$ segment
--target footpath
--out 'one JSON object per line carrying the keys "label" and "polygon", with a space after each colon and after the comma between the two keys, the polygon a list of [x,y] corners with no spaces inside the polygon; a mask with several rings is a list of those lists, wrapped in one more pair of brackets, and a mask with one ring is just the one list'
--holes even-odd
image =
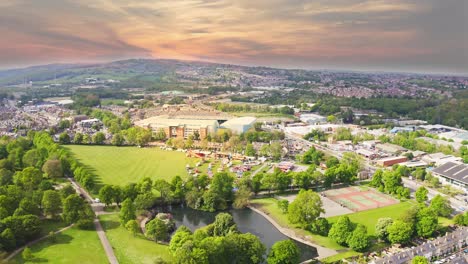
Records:
{"label": "footpath", "polygon": [[77,191],[79,193],[85,197],[91,205],[92,208],[96,216],[94,220],[94,224],[99,238],[102,245],[104,249],[110,264],[117,264],[119,263],[116,257],[112,247],[110,243],[107,238],[107,237],[99,220],[97,217],[98,215],[103,214],[103,206],[97,206],[92,202],[94,202],[91,195],[71,178],[68,178],[72,185]]}
{"label": "footpath", "polygon": [[325,258],[339,253],[335,250],[320,246],[311,242],[304,237],[303,236],[299,236],[292,230],[288,228],[283,227],[280,225],[273,219],[267,214],[259,209],[253,206],[249,206],[250,209],[257,213],[261,215],[277,228],[278,232],[279,231],[286,236],[292,239],[302,243],[308,245],[317,249],[318,258],[320,259]]}
{"label": "footpath", "polygon": [[[44,236],[29,242],[25,245],[19,248],[12,252],[9,256],[5,258],[5,261],[9,261],[19,253],[23,251],[26,247],[30,247],[35,244],[41,241],[50,237],[51,235],[49,234]],[[73,226],[73,224],[54,232],[54,235],[62,232],[67,230]]]}

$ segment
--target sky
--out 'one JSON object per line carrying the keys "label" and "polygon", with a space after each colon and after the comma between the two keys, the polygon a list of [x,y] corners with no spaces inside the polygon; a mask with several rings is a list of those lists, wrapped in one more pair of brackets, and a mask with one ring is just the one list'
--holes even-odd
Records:
{"label": "sky", "polygon": [[287,68],[430,72],[468,74],[468,1],[464,0],[189,0],[185,1],[173,0],[2,0],[0,4],[0,69],[40,64],[108,61],[131,58],[155,58],[195,60],[246,65],[257,65]]}

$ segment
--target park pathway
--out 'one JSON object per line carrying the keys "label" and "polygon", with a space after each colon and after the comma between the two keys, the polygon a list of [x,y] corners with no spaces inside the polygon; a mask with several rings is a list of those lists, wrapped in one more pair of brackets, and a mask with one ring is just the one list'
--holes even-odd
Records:
{"label": "park pathway", "polygon": [[286,236],[292,239],[302,243],[308,245],[317,249],[318,257],[320,259],[325,258],[339,253],[336,250],[330,249],[313,243],[306,239],[306,237],[296,235],[296,233],[291,229],[283,227],[280,225],[273,219],[267,214],[259,209],[253,206],[249,206],[250,209],[261,215],[277,228],[278,232],[279,231]]}
{"label": "park pathway", "polygon": [[94,224],[99,238],[104,249],[110,264],[117,264],[119,263],[116,257],[112,247],[109,241],[97,216],[103,213],[103,205],[94,203],[92,196],[84,189],[72,178],[68,178],[72,185],[79,194],[83,195],[90,204],[96,216],[94,220]]}
{"label": "park pathway", "polygon": [[[29,247],[41,241],[50,237],[51,235],[49,234],[44,236],[29,242],[25,245],[19,248],[12,252],[9,256],[5,258],[5,261],[9,261],[19,253],[25,249],[27,247]],[[54,232],[54,235],[62,232],[67,230],[73,226],[73,224],[70,225],[59,230]]]}

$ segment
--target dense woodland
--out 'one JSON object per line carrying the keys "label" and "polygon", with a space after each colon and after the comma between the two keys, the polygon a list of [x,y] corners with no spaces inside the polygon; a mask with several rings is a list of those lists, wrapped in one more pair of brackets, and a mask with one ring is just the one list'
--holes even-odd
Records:
{"label": "dense woodland", "polygon": [[[53,221],[62,221],[68,224],[74,223],[81,228],[93,228],[94,213],[90,206],[83,198],[79,196],[70,184],[63,179],[64,175],[71,176],[72,168],[76,166],[68,152],[52,141],[51,136],[44,132],[37,133],[31,132],[28,136],[15,139],[4,137],[0,139],[0,242],[1,250],[10,251],[43,234],[43,230],[49,219]],[[82,176],[81,183],[87,183],[86,176]],[[93,185],[87,184],[90,188]]]}

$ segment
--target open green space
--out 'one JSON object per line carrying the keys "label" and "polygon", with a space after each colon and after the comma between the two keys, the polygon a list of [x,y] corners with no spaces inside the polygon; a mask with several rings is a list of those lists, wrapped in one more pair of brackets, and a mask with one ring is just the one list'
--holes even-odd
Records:
{"label": "open green space", "polygon": [[135,236],[130,232],[120,225],[118,214],[109,214],[98,216],[101,222],[108,238],[113,248],[119,263],[124,264],[134,264],[132,263],[153,264],[157,256],[169,262],[172,260],[172,255],[170,254],[168,246],[155,243],[155,242],[148,240],[141,234]]}
{"label": "open green space", "polygon": [[158,148],[119,147],[111,146],[73,145],[66,146],[76,157],[82,164],[89,168],[91,172],[98,176],[98,184],[105,184],[124,185],[131,182],[137,182],[145,177],[149,177],[153,179],[163,179],[170,180],[177,175],[183,177],[187,177],[186,165],[194,166],[200,160],[195,158],[189,158],[182,152],[162,150]]}
{"label": "open green space", "polygon": [[[34,257],[33,261],[28,261],[27,263],[46,263],[71,264],[75,263],[80,264],[108,263],[108,261],[97,234],[95,230],[81,230],[75,227],[71,228],[59,234],[55,235],[55,239],[49,238],[30,247]],[[13,259],[13,263],[26,263],[20,253]]]}
{"label": "open green space", "polygon": [[[401,214],[414,205],[414,203],[408,201],[396,204],[384,207],[353,213],[347,215],[352,222],[362,224],[366,226],[369,234],[374,236],[375,232],[375,226],[379,218],[385,217],[389,217],[393,219],[398,218]],[[335,216],[327,219],[332,223],[336,222],[340,216]]]}

